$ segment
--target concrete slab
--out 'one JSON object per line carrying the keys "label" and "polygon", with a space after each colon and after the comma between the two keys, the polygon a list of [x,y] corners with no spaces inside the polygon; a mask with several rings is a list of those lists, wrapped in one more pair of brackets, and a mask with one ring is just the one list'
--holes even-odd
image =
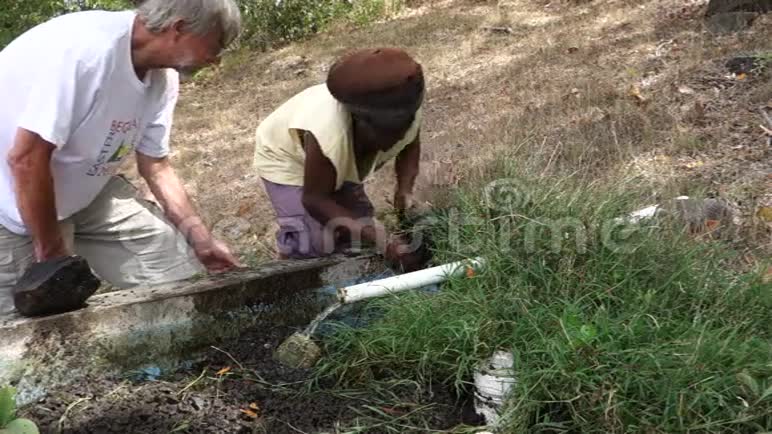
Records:
{"label": "concrete slab", "polygon": [[384,272],[385,266],[374,256],[347,258],[338,256],[304,261],[284,261],[265,264],[256,269],[162,286],[118,291],[93,296],[85,309],[58,315],[39,318],[25,318],[18,316],[0,317],[0,385],[10,384],[17,387],[19,403],[23,405],[44,396],[47,388],[54,384],[66,384],[93,372],[124,372],[148,364],[169,368],[191,356],[195,351],[237,334],[246,327],[263,324],[267,327],[277,324],[301,326],[307,324],[329,303],[335,299],[335,286],[351,284],[363,276]]}

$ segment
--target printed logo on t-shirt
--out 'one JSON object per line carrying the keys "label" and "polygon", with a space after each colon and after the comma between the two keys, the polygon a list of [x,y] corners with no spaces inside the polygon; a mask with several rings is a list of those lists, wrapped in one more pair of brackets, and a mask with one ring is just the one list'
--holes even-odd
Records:
{"label": "printed logo on t-shirt", "polygon": [[121,144],[108,161],[108,163],[119,162],[132,150],[132,146],[129,143],[123,142]]}
{"label": "printed logo on t-shirt", "polygon": [[136,119],[126,121],[113,121],[109,132],[103,143],[102,148],[95,164],[88,170],[87,175],[92,176],[111,176],[116,172],[124,158],[134,149],[138,130],[138,123]]}

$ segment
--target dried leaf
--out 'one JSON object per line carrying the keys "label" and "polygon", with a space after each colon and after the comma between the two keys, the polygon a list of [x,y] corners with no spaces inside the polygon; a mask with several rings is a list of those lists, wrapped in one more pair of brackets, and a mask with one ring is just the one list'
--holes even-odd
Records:
{"label": "dried leaf", "polygon": [[695,91],[691,88],[687,86],[683,85],[682,85],[678,87],[678,91],[683,94],[691,95],[695,93]]}
{"label": "dried leaf", "polygon": [[697,100],[694,105],[694,116],[696,120],[700,120],[704,118],[705,116],[705,109],[704,105],[701,101]]}
{"label": "dried leaf", "polygon": [[250,403],[249,407],[251,410],[258,411],[260,410],[260,408],[258,404],[253,402],[254,403]]}
{"label": "dried leaf", "polygon": [[579,50],[578,47],[569,47],[567,51],[569,52],[567,53],[574,53],[578,51]]}
{"label": "dried leaf", "polygon": [[741,74],[737,74],[736,79],[741,81],[746,79],[747,78],[747,74],[745,73],[739,73]]}
{"label": "dried leaf", "polygon": [[250,418],[255,419],[259,416],[253,411],[248,409],[240,409],[241,412]]}
{"label": "dried leaf", "polygon": [[717,229],[720,225],[720,221],[718,220],[705,220],[705,225],[708,230],[713,231]]}
{"label": "dried leaf", "polygon": [[404,412],[392,407],[382,407],[381,410],[385,413],[392,416],[400,416],[404,414]]}
{"label": "dried leaf", "polygon": [[573,97],[577,98],[581,98],[581,93],[579,89],[577,88],[572,88],[568,94],[563,95],[562,99],[563,98],[565,100],[573,96]]}
{"label": "dried leaf", "polygon": [[757,215],[759,218],[766,222],[772,222],[772,207],[763,207],[758,210]]}
{"label": "dried leaf", "polygon": [[248,214],[249,214],[252,209],[253,205],[253,201],[249,200],[246,200],[240,204],[240,206],[236,214],[239,217],[244,217]]}
{"label": "dried leaf", "polygon": [[475,268],[469,267],[466,270],[466,274],[467,278],[471,278],[475,276],[476,273],[474,269]]}
{"label": "dried leaf", "polygon": [[227,373],[231,370],[231,367],[225,367],[218,371],[217,371],[216,375],[221,376]]}
{"label": "dried leaf", "polygon": [[772,266],[768,267],[763,277],[762,278],[762,282],[765,283],[772,283]]}
{"label": "dried leaf", "polygon": [[742,372],[736,375],[737,380],[749,389],[755,397],[759,397],[761,394],[761,389],[759,384],[756,379],[751,376],[745,372]]}
{"label": "dried leaf", "polygon": [[629,94],[631,97],[635,98],[638,103],[643,103],[647,101],[645,97],[641,94],[640,88],[638,85],[634,84],[630,86]]}

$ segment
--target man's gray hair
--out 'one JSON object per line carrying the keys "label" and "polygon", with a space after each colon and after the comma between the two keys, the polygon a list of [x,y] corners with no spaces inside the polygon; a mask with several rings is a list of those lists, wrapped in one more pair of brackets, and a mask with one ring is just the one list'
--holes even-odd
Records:
{"label": "man's gray hair", "polygon": [[177,20],[185,21],[185,30],[199,35],[203,35],[219,26],[223,33],[223,41],[224,47],[228,47],[234,42],[241,32],[241,16],[238,6],[234,0],[142,0],[138,2],[137,13],[151,32],[158,32],[167,28]]}

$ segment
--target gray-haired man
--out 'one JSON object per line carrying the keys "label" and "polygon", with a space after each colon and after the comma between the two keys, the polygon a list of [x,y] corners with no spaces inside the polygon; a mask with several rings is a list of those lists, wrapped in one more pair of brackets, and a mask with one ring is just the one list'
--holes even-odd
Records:
{"label": "gray-haired man", "polygon": [[[194,210],[180,180],[169,163],[169,134],[179,89],[179,75],[218,62],[223,49],[236,39],[241,26],[239,11],[233,0],[143,0],[136,11],[87,11],[63,15],[31,29],[0,51],[0,314],[14,311],[14,292],[19,292],[20,278],[29,286],[29,282],[55,279],[57,271],[72,277],[73,269],[82,269],[83,259],[103,279],[118,287],[183,280],[203,270],[219,272],[239,266],[238,261],[223,243],[215,239]],[[31,287],[37,305],[24,306],[31,315],[76,309],[93,291],[69,291],[66,288],[47,293]],[[137,190],[116,173],[125,157],[134,152],[140,175],[145,179],[161,206],[159,209],[137,197]],[[55,271],[50,264],[72,264],[62,258],[81,258],[80,268]]]}

